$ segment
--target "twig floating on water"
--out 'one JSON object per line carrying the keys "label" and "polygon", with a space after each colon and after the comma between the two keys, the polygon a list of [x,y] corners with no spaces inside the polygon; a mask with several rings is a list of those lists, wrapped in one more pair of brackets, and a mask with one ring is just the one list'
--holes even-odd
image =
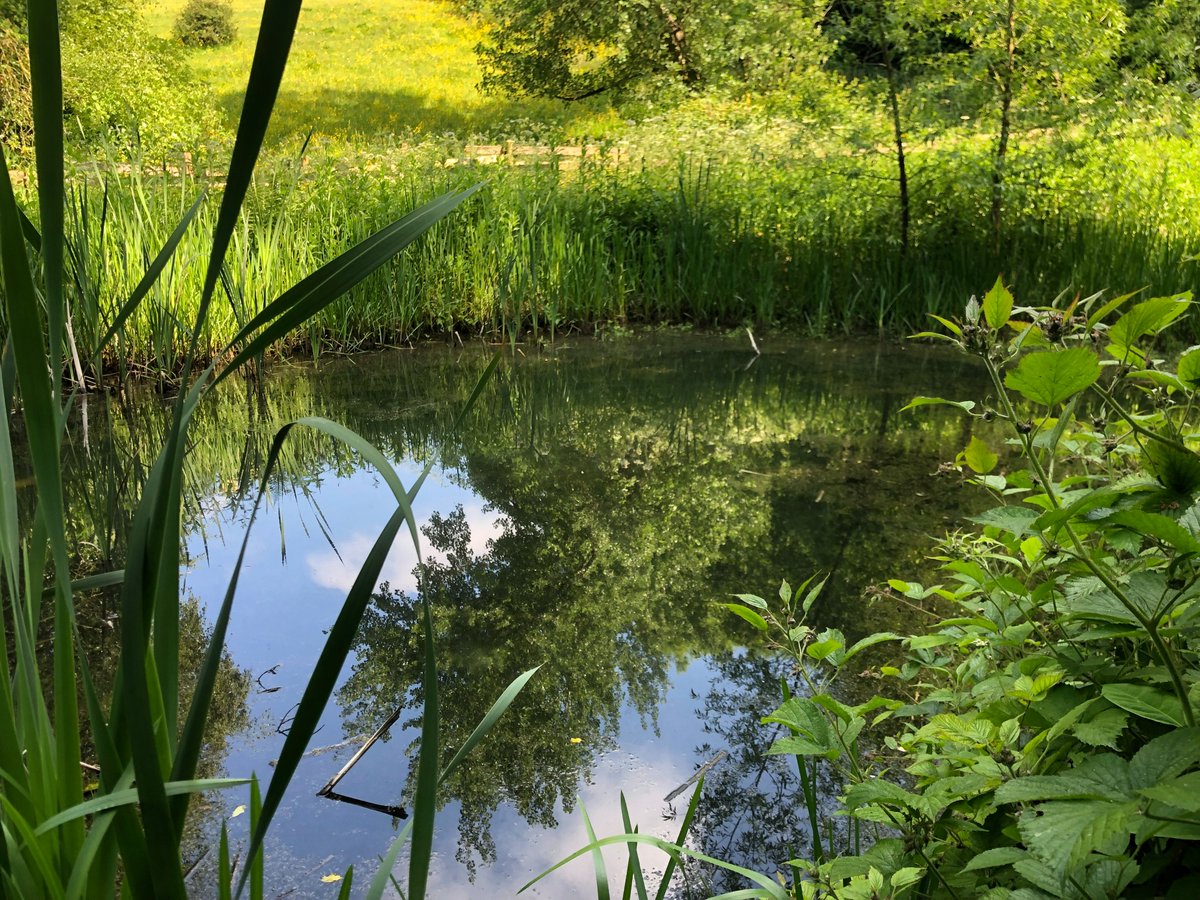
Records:
{"label": "twig floating on water", "polygon": [[729,754],[724,750],[720,750],[711,760],[702,766],[686,781],[670,793],[664,799],[668,804],[681,794],[722,761]]}

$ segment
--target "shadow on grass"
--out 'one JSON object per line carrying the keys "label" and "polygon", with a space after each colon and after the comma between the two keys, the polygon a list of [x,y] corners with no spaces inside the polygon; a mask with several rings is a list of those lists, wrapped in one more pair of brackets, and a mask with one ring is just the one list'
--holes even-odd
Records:
{"label": "shadow on grass", "polygon": [[[476,104],[465,105],[407,90],[354,90],[323,88],[290,89],[285,85],[280,91],[267,140],[277,142],[312,129],[319,134],[370,137],[381,135],[423,136],[451,133],[461,137],[482,136],[536,140],[561,129],[578,136],[590,136],[611,128],[613,114],[603,99],[574,103],[535,98],[500,98],[481,96]],[[227,121],[236,121],[244,98],[240,91],[221,93],[218,102]]]}

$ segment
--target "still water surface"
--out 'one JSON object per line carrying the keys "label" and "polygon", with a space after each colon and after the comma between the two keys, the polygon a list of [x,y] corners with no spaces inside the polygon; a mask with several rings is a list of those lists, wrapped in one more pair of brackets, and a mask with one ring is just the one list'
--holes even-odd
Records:
{"label": "still water surface", "polygon": [[[852,640],[875,629],[909,626],[900,610],[866,602],[867,587],[888,577],[914,574],[930,537],[951,526],[970,497],[955,481],[930,475],[966,444],[965,423],[954,411],[898,412],[916,394],[978,396],[983,379],[958,358],[929,348],[774,341],[755,359],[743,339],[671,335],[602,343],[580,340],[505,355],[462,431],[449,428],[490,358],[483,348],[400,351],[275,370],[261,395],[248,387],[229,392],[198,425],[192,467],[196,510],[188,527],[186,590],[212,612],[223,595],[247,519],[246,491],[274,429],[293,416],[325,414],[363,434],[393,460],[407,485],[429,458],[435,466],[416,503],[424,565],[402,533],[313,747],[335,747],[304,759],[267,845],[267,895],[336,896],[338,885],[320,880],[351,865],[363,886],[402,824],[389,814],[314,796],[367,735],[399,707],[400,719],[339,784],[337,792],[388,807],[409,803],[419,709],[419,591],[433,602],[439,652],[444,747],[458,747],[512,677],[535,665],[542,667],[501,723],[445,789],[435,845],[432,897],[511,896],[529,878],[585,843],[581,801],[600,835],[621,832],[619,793],[642,830],[673,839],[691,791],[669,804],[664,798],[722,749],[729,755],[709,774],[692,844],[707,853],[767,871],[807,847],[793,768],[763,754],[772,734],[757,721],[775,707],[784,664],[755,648],[754,634],[720,605],[734,592],[775,593],[782,578],[796,584],[817,571],[832,576],[812,624],[841,627]],[[217,752],[224,771],[268,778],[289,720],[343,595],[393,506],[383,480],[346,449],[299,431],[251,538],[228,641],[233,665],[250,672],[245,714]],[[526,893],[546,897],[595,896],[591,862],[583,858]],[[206,826],[211,832],[247,798],[234,790],[215,799]],[[687,880],[699,895],[742,885],[698,869]],[[248,815],[227,819],[232,841],[245,840]],[[614,880],[624,872],[623,853],[611,853]]]}

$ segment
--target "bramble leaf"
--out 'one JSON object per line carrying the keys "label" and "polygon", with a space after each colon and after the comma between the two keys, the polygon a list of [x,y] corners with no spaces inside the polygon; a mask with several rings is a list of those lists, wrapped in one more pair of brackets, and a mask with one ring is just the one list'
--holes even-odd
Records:
{"label": "bramble leaf", "polygon": [[1134,306],[1112,325],[1109,331],[1110,343],[1105,350],[1116,359],[1125,359],[1131,356],[1139,360],[1144,357],[1134,349],[1135,343],[1146,334],[1154,335],[1162,331],[1186,310],[1191,300],[1191,292],[1185,292],[1174,296],[1153,298]]}
{"label": "bramble leaf", "polygon": [[987,474],[993,470],[998,462],[998,456],[990,450],[986,442],[973,435],[964,452],[964,457],[969,467],[975,472],[982,475]]}
{"label": "bramble leaf", "polygon": [[1104,685],[1101,690],[1103,696],[1110,702],[1117,706],[1143,718],[1166,724],[1180,726],[1184,725],[1183,712],[1179,699],[1168,692],[1146,685],[1118,683]]}
{"label": "bramble leaf", "polygon": [[1113,749],[1117,749],[1116,744],[1117,739],[1127,726],[1128,715],[1125,711],[1118,709],[1108,709],[1099,713],[1089,721],[1077,723],[1072,729],[1075,736],[1081,741],[1091,746],[1106,746]]}
{"label": "bramble leaf", "polygon": [[1016,368],[1006,375],[1005,384],[1031,401],[1049,407],[1054,407],[1090,386],[1098,379],[1100,372],[1099,360],[1094,353],[1084,348],[1076,347],[1067,350],[1034,352],[1024,357]]}
{"label": "bramble leaf", "polygon": [[984,297],[982,305],[984,315],[988,325],[993,330],[999,330],[1008,320],[1012,312],[1013,304],[1013,294],[1003,285],[1001,277],[998,277],[994,285]]}

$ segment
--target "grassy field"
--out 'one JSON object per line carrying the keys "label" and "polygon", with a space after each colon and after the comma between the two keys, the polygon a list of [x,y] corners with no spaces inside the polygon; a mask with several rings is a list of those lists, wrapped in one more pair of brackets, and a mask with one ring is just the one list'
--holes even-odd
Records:
{"label": "grassy field", "polygon": [[[584,137],[606,132],[619,125],[619,119],[607,104],[567,104],[554,101],[489,97],[478,91],[479,74],[474,54],[481,30],[440,0],[309,0],[305,5],[273,120],[275,141],[313,129],[327,135],[369,137],[392,133],[407,139],[452,132],[461,137],[536,139],[561,128],[568,137]],[[232,0],[238,37],[230,47],[187,50],[194,75],[212,86],[228,122],[237,120],[259,24],[260,0]],[[153,0],[146,8],[146,22],[154,33],[170,39],[173,23],[186,0]]]}

